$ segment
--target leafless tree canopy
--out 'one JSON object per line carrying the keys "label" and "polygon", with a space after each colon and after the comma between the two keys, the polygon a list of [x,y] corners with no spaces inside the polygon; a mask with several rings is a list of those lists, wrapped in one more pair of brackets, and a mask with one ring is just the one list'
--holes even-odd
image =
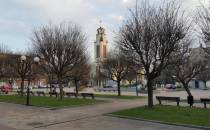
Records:
{"label": "leafless tree canopy", "polygon": [[84,44],[86,41],[86,36],[78,26],[74,24],[62,24],[58,26],[46,26],[42,27],[39,29],[34,31],[32,41],[35,49],[37,53],[43,60],[43,61],[52,71],[57,77],[58,82],[60,87],[60,92],[61,98],[62,100],[63,94],[63,88],[61,82],[73,68],[79,64],[81,55],[85,52],[85,48]]}
{"label": "leafless tree canopy", "polygon": [[10,77],[12,72],[13,72],[12,69],[10,62],[11,62],[12,58],[11,59],[12,52],[6,45],[2,44],[0,46],[0,78],[3,78]]}
{"label": "leafless tree canopy", "polygon": [[125,53],[135,56],[135,61],[140,64],[142,64],[148,82],[147,83],[149,98],[148,106],[153,106],[152,91],[152,82],[156,77],[160,75],[161,71],[171,64],[170,59],[175,52],[179,51],[181,42],[187,34],[189,29],[189,25],[186,25],[187,21],[185,21],[184,15],[180,12],[179,7],[176,2],[169,2],[157,7],[158,6],[153,6],[143,3],[135,10],[130,11],[131,16],[122,27],[119,33],[118,40],[118,44]]}
{"label": "leafless tree canopy", "polygon": [[[198,24],[201,30],[201,35],[203,40],[206,45],[207,48],[210,47],[210,12],[209,8],[204,6],[205,5],[201,5],[201,6],[202,7],[198,8],[197,12],[198,22],[199,20]],[[209,49],[205,49],[207,53],[209,53],[210,55],[210,51]]]}
{"label": "leafless tree canopy", "polygon": [[3,54],[12,54],[13,53],[12,50],[8,49],[10,48],[4,44],[0,44],[0,53]]}
{"label": "leafless tree canopy", "polygon": [[76,88],[75,91],[76,89],[76,93],[78,96],[79,86],[80,84],[79,83],[80,81],[89,80],[90,78],[91,67],[89,63],[89,57],[88,59],[87,55],[84,55],[80,57],[80,61],[69,74],[70,80],[71,78],[74,83]]}
{"label": "leafless tree canopy", "polygon": [[196,77],[196,79],[203,81],[206,88],[207,88],[207,81],[209,81],[210,79],[210,71],[209,67],[207,68],[203,71],[199,73]]}
{"label": "leafless tree canopy", "polygon": [[126,55],[124,55],[120,52],[112,52],[114,53],[109,53],[108,58],[100,64],[102,64],[102,65],[100,70],[101,74],[110,79],[117,82],[118,84],[118,96],[122,95],[121,94],[120,89],[120,82],[124,79],[126,79],[126,75],[128,74],[129,70],[131,70],[132,64],[132,62],[127,60],[125,56]]}
{"label": "leafless tree canopy", "polygon": [[[190,93],[189,87],[188,85],[190,81],[194,78],[201,72],[205,70],[207,61],[206,60],[204,57],[197,58],[199,57],[195,56],[197,57],[192,56],[195,55],[195,52],[189,49],[187,53],[181,57],[178,58],[180,58],[177,63],[172,66],[171,69],[172,70],[174,70],[173,73],[176,77],[176,81],[177,80],[182,83],[182,84],[187,92],[189,96],[192,96],[191,91]],[[201,47],[200,50],[202,50]],[[197,47],[196,49],[198,49]]]}

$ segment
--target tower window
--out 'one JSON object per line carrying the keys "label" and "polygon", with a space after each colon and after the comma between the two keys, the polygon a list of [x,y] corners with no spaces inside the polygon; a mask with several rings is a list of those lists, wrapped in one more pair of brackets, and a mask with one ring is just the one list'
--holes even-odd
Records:
{"label": "tower window", "polygon": [[103,36],[101,36],[100,39],[100,41],[103,41]]}
{"label": "tower window", "polygon": [[106,45],[103,45],[103,54],[104,58],[107,58]]}
{"label": "tower window", "polygon": [[96,58],[99,58],[100,56],[100,46],[98,44],[96,47]]}

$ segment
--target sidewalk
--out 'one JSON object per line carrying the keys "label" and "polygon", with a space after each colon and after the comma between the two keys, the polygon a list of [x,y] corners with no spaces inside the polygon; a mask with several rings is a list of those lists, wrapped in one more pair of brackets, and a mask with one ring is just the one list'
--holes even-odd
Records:
{"label": "sidewalk", "polygon": [[54,124],[58,124],[62,122],[70,122],[76,120],[81,119],[98,116],[115,111],[144,105],[146,104],[146,100],[145,99],[141,100],[137,99],[139,100],[114,100],[108,103],[78,107],[65,108],[65,109],[52,110],[45,108],[34,107],[30,106],[28,107],[23,105],[4,103],[0,103],[0,123],[13,128],[22,129],[32,129],[36,127],[43,126],[51,125]]}
{"label": "sidewalk", "polygon": [[103,115],[105,114],[119,110],[126,109],[136,107],[143,106],[147,104],[147,99],[125,100],[114,99],[110,102],[101,104],[78,107],[67,108],[63,109],[51,110],[47,108],[42,108],[29,106],[29,107],[22,105],[4,103],[0,103],[0,124],[10,127],[22,130],[160,130],[164,129],[171,130],[197,130],[184,127],[174,126],[170,125],[166,125],[155,123],[126,119],[116,118]]}

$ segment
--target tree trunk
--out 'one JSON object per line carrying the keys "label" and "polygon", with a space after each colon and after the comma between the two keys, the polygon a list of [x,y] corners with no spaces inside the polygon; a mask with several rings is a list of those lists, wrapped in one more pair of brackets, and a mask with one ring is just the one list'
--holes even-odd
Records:
{"label": "tree trunk", "polygon": [[187,100],[189,105],[191,106],[189,107],[192,107],[194,103],[194,99],[192,95],[188,86],[188,83],[183,83],[185,89],[188,94]]}
{"label": "tree trunk", "polygon": [[117,82],[118,88],[118,96],[121,96],[121,92],[120,81]]}
{"label": "tree trunk", "polygon": [[60,100],[64,99],[63,98],[63,88],[60,78],[58,78],[58,82],[60,91]]}
{"label": "tree trunk", "polygon": [[75,80],[75,88],[76,94],[78,97],[79,91],[79,87],[78,80]]}
{"label": "tree trunk", "polygon": [[152,80],[149,79],[147,82],[148,98],[148,107],[151,108],[153,107],[153,93]]}
{"label": "tree trunk", "polygon": [[49,78],[49,82],[48,82],[50,86],[50,98],[52,95],[52,91],[53,93],[52,86],[52,79],[50,75]]}
{"label": "tree trunk", "polygon": [[186,91],[189,96],[193,96],[192,95],[189,89],[188,84],[188,83],[184,84],[183,85]]}
{"label": "tree trunk", "polygon": [[24,96],[24,78],[21,78],[21,96]]}

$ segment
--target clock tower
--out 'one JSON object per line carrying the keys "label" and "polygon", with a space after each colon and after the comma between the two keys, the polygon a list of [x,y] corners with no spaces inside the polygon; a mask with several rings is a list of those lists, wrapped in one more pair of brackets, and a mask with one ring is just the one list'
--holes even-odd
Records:
{"label": "clock tower", "polygon": [[105,29],[101,27],[97,29],[96,40],[94,43],[95,45],[95,59],[96,63],[100,63],[100,62],[105,60],[107,57],[107,46],[108,42],[106,37],[105,30]]}
{"label": "clock tower", "polygon": [[97,86],[102,86],[104,81],[103,80],[102,78],[101,80],[102,76],[101,78],[99,71],[100,73],[100,63],[104,61],[107,57],[108,40],[107,40],[105,32],[105,29],[101,27],[100,27],[97,29],[96,40],[94,43],[95,59],[95,64],[96,66],[95,71],[95,75],[97,78]]}

